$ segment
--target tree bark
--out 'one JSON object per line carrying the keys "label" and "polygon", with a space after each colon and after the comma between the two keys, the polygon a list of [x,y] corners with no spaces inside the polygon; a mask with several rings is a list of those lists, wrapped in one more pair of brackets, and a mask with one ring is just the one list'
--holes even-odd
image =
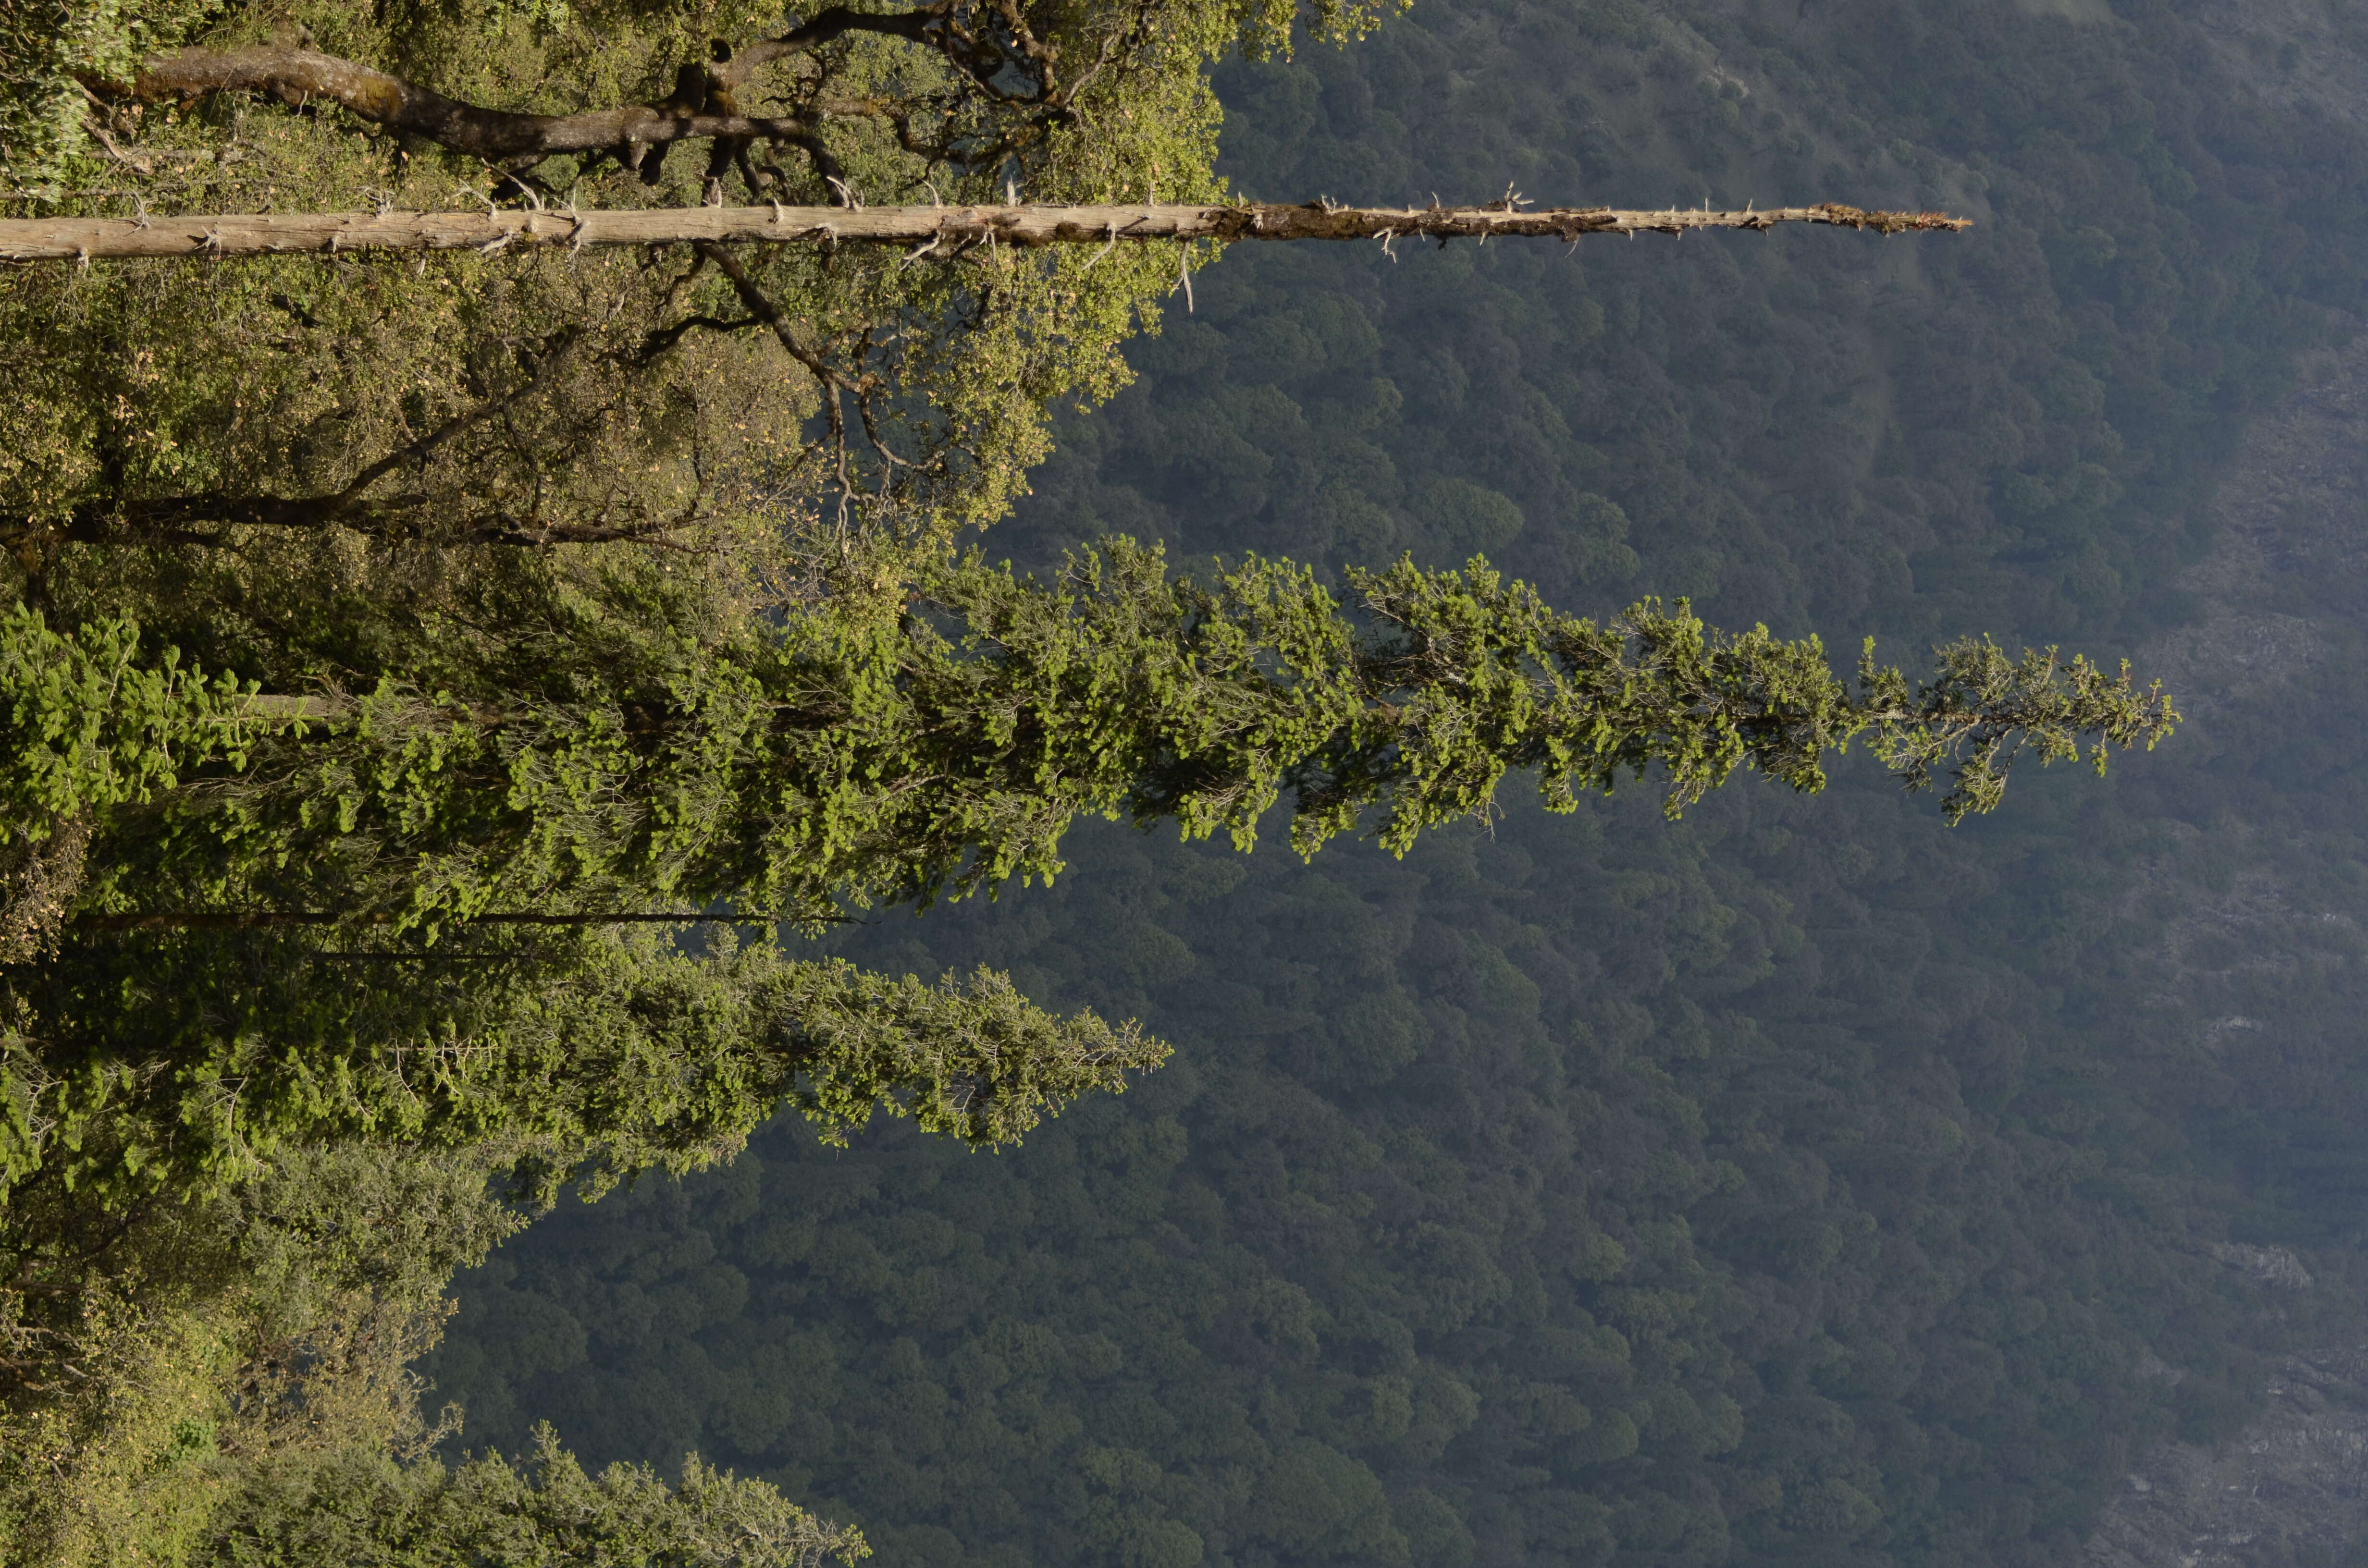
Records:
{"label": "tree bark", "polygon": [[256,694],[247,699],[247,711],[235,717],[260,719],[271,723],[297,721],[329,722],[349,716],[352,710],[349,702],[337,698],[270,694]]}
{"label": "tree bark", "polygon": [[797,142],[813,135],[814,124],[797,118],[743,117],[731,108],[731,93],[766,64],[811,51],[848,33],[870,33],[932,47],[983,85],[1014,73],[1029,80],[1026,90],[1015,93],[1006,81],[996,95],[1009,105],[1061,108],[1068,95],[1053,82],[1052,55],[1021,27],[1016,36],[980,38],[952,25],[953,0],[933,0],[908,12],[879,14],[833,5],[785,34],[734,50],[720,40],[715,62],[679,68],[675,94],[662,102],[558,116],[500,110],[458,100],[356,62],[310,49],[279,44],[224,50],[189,49],[147,61],[128,84],[88,75],[83,85],[95,93],[142,102],[196,99],[223,92],[268,93],[294,107],[316,99],[336,103],[362,119],[497,163],[529,164],[554,154],[612,150],[632,161],[632,149],[706,138],[756,138]]}
{"label": "tree bark", "polygon": [[499,250],[514,245],[641,245],[708,243],[870,243],[912,246],[915,257],[949,256],[980,244],[1110,244],[1123,240],[1306,241],[1539,237],[1575,241],[1586,235],[1722,229],[1762,230],[1791,222],[1831,225],[1884,233],[1963,230],[1971,221],[1935,213],[1868,210],[1836,203],[1752,210],[1567,209],[1520,210],[1503,203],[1474,207],[1353,208],[1321,202],[1299,206],[1269,204],[1092,206],[717,207],[593,210],[495,210],[481,212],[277,213],[120,219],[78,217],[0,221],[0,260],[329,254],[363,250]]}
{"label": "tree bark", "polygon": [[337,103],[366,120],[412,133],[493,163],[717,137],[793,140],[813,134],[813,125],[793,118],[757,118],[701,112],[704,97],[557,116],[504,111],[468,104],[351,61],[303,49],[261,47],[224,51],[192,50],[149,62],[127,90],[110,89],[141,102],[194,98],[220,92],[268,92],[293,105],[315,98]]}

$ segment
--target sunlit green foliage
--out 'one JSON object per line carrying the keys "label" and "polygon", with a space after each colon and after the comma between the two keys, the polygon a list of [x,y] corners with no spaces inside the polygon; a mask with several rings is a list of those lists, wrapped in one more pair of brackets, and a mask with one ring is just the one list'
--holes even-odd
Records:
{"label": "sunlit green foliage", "polygon": [[255,713],[249,692],[226,675],[210,681],[168,649],[142,660],[137,629],[126,620],[89,624],[71,636],[49,630],[40,613],[17,604],[0,619],[0,704],[6,710],[5,762],[0,762],[0,842],[53,837],[56,826],[172,789],[180,772],[226,757],[236,767],[236,748],[265,725]]}
{"label": "sunlit green foliage", "polygon": [[1124,1090],[1129,1072],[1157,1066],[1167,1047],[1087,1013],[1054,1020],[990,971],[932,985],[866,974],[843,962],[792,962],[767,945],[688,955],[660,936],[500,928],[452,937],[431,949],[358,932],[337,941],[290,929],[77,936],[51,965],[15,977],[14,999],[38,1024],[38,1051],[19,1052],[20,1129],[0,1174],[17,1184],[38,1176],[120,1208],[161,1191],[180,1199],[256,1179],[288,1151],[347,1145],[444,1149],[515,1146],[514,1182],[547,1205],[564,1180],[596,1192],[643,1168],[691,1169],[729,1153],[780,1108],[799,1108],[826,1138],[842,1139],[882,1106],[929,1131],[983,1146],[1013,1141],[1079,1093]]}
{"label": "sunlit green foliage", "polygon": [[[121,619],[87,624],[70,636],[50,630],[40,614],[19,604],[0,614],[0,960],[32,958],[50,941],[79,883],[83,852],[96,819],[112,808],[142,801],[174,787],[183,772],[212,764],[234,770],[243,761],[242,747],[268,726],[255,715],[245,689],[227,675],[210,680],[169,649],[142,651],[136,627]],[[14,1096],[0,1086],[0,1119]],[[10,1135],[0,1122],[0,1148]]]}
{"label": "sunlit green foliage", "polygon": [[[66,1568],[185,1561],[217,1506],[237,1493],[239,1467],[353,1449],[415,1456],[450,1429],[421,1421],[417,1381],[404,1365],[434,1343],[447,1312],[440,1297],[452,1268],[477,1261],[523,1217],[487,1196],[487,1175],[501,1156],[478,1150],[456,1155],[353,1145],[286,1152],[258,1179],[128,1206],[103,1203],[52,1178],[11,1192],[0,1238],[0,1559]],[[92,1158],[115,1129],[93,1127],[84,1152]]]}
{"label": "sunlit green foliage", "polygon": [[828,1560],[851,1564],[871,1554],[860,1532],[825,1525],[761,1481],[734,1478],[690,1460],[673,1487],[647,1468],[618,1464],[588,1476],[545,1426],[520,1466],[489,1454],[450,1469],[434,1461],[404,1467],[367,1449],[252,1469],[233,1499],[213,1517],[189,1562],[239,1568],[308,1568],[325,1562],[387,1564],[389,1568],[437,1568],[452,1562],[532,1562],[556,1568],[603,1568],[613,1563],[698,1564],[705,1568],[812,1568]]}
{"label": "sunlit green foliage", "polygon": [[407,653],[429,630],[347,643],[396,655],[380,668],[340,671],[360,687],[334,718],[257,751],[239,779],[211,778],[119,821],[95,844],[92,907],[117,916],[245,909],[392,917],[400,927],[494,913],[585,913],[728,903],[746,915],[816,925],[875,903],[926,903],[1057,871],[1061,835],[1078,813],[1177,821],[1190,837],[1224,830],[1247,849],[1261,816],[1288,791],[1302,853],[1379,812],[1383,842],[1402,850],[1424,826],[1487,812],[1507,771],[1534,768],[1551,802],[1665,768],[1673,811],[1747,766],[1804,790],[1823,785],[1822,760],[1872,725],[1917,785],[1964,743],[1975,748],[1951,814],[1995,800],[2001,745],[2028,738],[2046,758],[2076,752],[2084,733],[2150,744],[2172,720],[2165,703],[2081,665],[1987,668],[1987,644],[1944,653],[1941,680],[1918,689],[1870,662],[1853,696],[1815,642],[1720,634],[1645,603],[1604,627],[1558,614],[1476,560],[1467,574],[1401,567],[1351,578],[1362,626],[1302,568],[1254,560],[1204,587],[1169,577],[1160,552],[1120,542],[1076,558],[1055,584],[1039,585],[969,558],[920,570],[909,605],[726,623],[702,640],[676,617],[662,575],[611,573],[598,599],[507,600],[493,660],[450,683],[424,677]]}
{"label": "sunlit green foliage", "polygon": [[[27,391],[0,425],[0,531],[36,574],[63,540],[206,535],[251,516],[258,500],[312,502],[311,524],[337,520],[376,531],[548,539],[659,534],[689,540],[761,503],[926,533],[996,519],[1045,452],[1044,409],[1057,396],[1101,399],[1127,379],[1116,346],[1156,314],[1183,262],[1169,245],[1106,256],[989,247],[958,262],[913,266],[893,253],[792,244],[750,256],[754,282],[790,324],[794,348],[775,339],[729,281],[687,256],[355,257],[14,271],[0,282],[0,333]],[[1212,197],[1215,109],[1201,74],[1212,56],[1280,44],[1291,8],[1164,0],[1121,7],[1042,7],[1043,43],[1096,66],[1055,115],[996,98],[928,47],[861,31],[759,74],[739,90],[751,112],[774,93],[823,102],[815,152],[784,148],[752,198],[807,202],[974,200],[1016,188],[1049,201]],[[699,201],[701,159],[678,156],[655,186],[591,153],[507,173],[328,110],[220,97],[182,107],[101,100],[59,82],[69,66],[104,87],[164,42],[224,49],[292,35],[277,7],[76,13],[96,42],[44,65],[16,97],[58,123],[6,155],[23,181],[10,210],[429,209],[505,199],[614,206]],[[490,108],[548,112],[664,100],[682,62],[705,60],[710,37],[755,41],[780,26],[779,10],[691,0],[657,8],[598,5],[318,6],[304,16],[311,44]],[[1326,5],[1322,27],[1353,33],[1367,8]]]}

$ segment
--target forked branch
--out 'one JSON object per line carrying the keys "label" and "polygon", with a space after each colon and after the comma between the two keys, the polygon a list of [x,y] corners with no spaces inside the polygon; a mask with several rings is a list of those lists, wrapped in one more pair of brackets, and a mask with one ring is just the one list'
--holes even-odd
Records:
{"label": "forked branch", "polygon": [[803,119],[754,118],[732,112],[706,112],[713,72],[689,67],[674,96],[664,101],[560,116],[511,112],[464,103],[357,62],[307,50],[277,46],[224,51],[190,51],[151,62],[128,86],[116,85],[112,93],[137,101],[188,100],[228,91],[264,92],[290,103],[316,100],[336,103],[365,120],[416,135],[492,163],[518,166],[558,154],[665,145],[684,139],[742,138],[794,141],[811,137],[812,126]]}
{"label": "forked branch", "polygon": [[[876,13],[833,6],[779,37],[734,49],[727,40],[714,40],[712,63],[681,65],[673,92],[663,101],[565,115],[522,113],[466,103],[365,64],[307,48],[272,45],[224,50],[191,49],[150,60],[127,82],[88,77],[84,84],[97,95],[137,102],[189,101],[221,93],[266,93],[291,105],[331,101],[366,120],[516,170],[557,154],[608,153],[638,168],[645,153],[680,141],[714,139],[728,144],[761,140],[800,146],[826,175],[831,162],[806,117],[750,117],[738,112],[734,92],[766,64],[814,52],[852,32],[898,39],[941,54],[973,95],[1023,109],[1065,115],[1076,88],[1057,77],[1058,47],[1038,40],[1016,6],[930,0],[904,12]],[[733,162],[728,153],[717,159],[711,179]]]}

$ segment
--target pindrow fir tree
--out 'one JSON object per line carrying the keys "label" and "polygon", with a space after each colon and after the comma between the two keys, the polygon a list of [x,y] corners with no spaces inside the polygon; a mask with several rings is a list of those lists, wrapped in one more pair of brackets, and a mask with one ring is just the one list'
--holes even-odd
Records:
{"label": "pindrow fir tree", "polygon": [[[974,1142],[1011,1137],[1044,1108],[1156,1062],[1165,1048],[1087,1016],[1056,1024],[990,977],[940,991],[747,954],[700,964],[633,944],[614,928],[646,914],[820,926],[870,908],[928,903],[1058,873],[1064,831],[1087,812],[1251,846],[1267,813],[1287,801],[1299,852],[1365,825],[1400,854],[1429,826],[1490,812],[1508,772],[1531,772],[1551,810],[1630,778],[1659,777],[1672,814],[1743,767],[1804,791],[1822,787],[1827,759],[1862,737],[1910,790],[1947,774],[1950,817],[1994,807],[2019,751],[2103,767],[2109,747],[2153,744],[2176,720],[2166,699],[2088,662],[1963,641],[1919,683],[1862,654],[1854,684],[1835,675],[1818,641],[1724,634],[1646,600],[1604,624],[1562,615],[1490,570],[1351,572],[1348,607],[1302,568],[1253,559],[1203,585],[1170,574],[1159,551],[1117,540],[1042,584],[963,555],[862,611],[695,619],[689,585],[655,564],[553,587],[549,553],[501,554],[468,606],[404,623],[396,595],[373,594],[302,663],[306,696],[211,685],[177,752],[134,792],[63,788],[85,862],[71,906],[43,931],[56,953],[6,971],[20,1031],[12,1158],[21,1177],[63,1158],[83,1181],[199,1182],[289,1137],[431,1138],[527,1131],[620,1170],[691,1157],[788,1102],[840,1127],[885,1100]],[[188,605],[216,639],[285,631],[335,586],[290,570],[279,591],[195,582]],[[89,1166],[81,1129],[111,1115],[149,1130]],[[19,634],[63,642],[26,617]]]}
{"label": "pindrow fir tree", "polygon": [[975,1147],[1009,1143],[1081,1092],[1123,1092],[1129,1074],[1158,1066],[1168,1049],[1131,1024],[1110,1026],[1089,1011],[1056,1020],[990,971],[930,983],[867,974],[840,960],[791,961],[768,941],[745,946],[712,928],[698,945],[645,926],[514,926],[497,923],[454,931],[434,945],[371,930],[208,928],[93,934],[68,941],[51,963],[10,976],[12,997],[33,1034],[0,1062],[12,1116],[0,1129],[0,1181],[60,1184],[103,1206],[128,1207],[159,1192],[183,1202],[256,1179],[284,1150],[362,1145],[456,1151],[510,1147],[505,1184],[519,1199],[548,1207],[564,1185],[589,1196],[643,1170],[689,1171],[729,1153],[777,1110],[799,1110],[826,1141],[841,1142],[882,1107]]}
{"label": "pindrow fir tree", "polygon": [[1228,835],[1247,850],[1265,812],[1289,796],[1293,847],[1305,854],[1372,816],[1382,843],[1402,853],[1424,827],[1487,812],[1507,771],[1533,770],[1550,807],[1658,770],[1673,812],[1745,766],[1804,791],[1823,787],[1825,759],[1861,734],[1911,790],[1949,770],[1949,817],[1993,807],[2021,748],[2055,761],[2157,740],[2175,719],[2165,699],[2080,659],[2007,655],[1978,638],[1950,645],[1920,686],[1863,656],[1855,687],[1833,675],[1819,640],[1724,633],[1645,600],[1603,625],[1560,614],[1475,558],[1467,571],[1350,570],[1347,608],[1305,568],[1253,558],[1203,585],[1169,574],[1162,551],[1121,539],[1081,552],[1049,584],[989,565],[978,552],[916,564],[902,595],[804,615],[718,620],[700,637],[662,569],[605,574],[597,604],[519,591],[481,601],[499,639],[387,635],[384,651],[434,642],[444,659],[336,669],[277,736],[254,743],[243,771],[120,808],[95,845],[87,917],[119,924],[316,911],[427,927],[503,911],[627,908],[636,900],[817,926],[865,907],[930,903],[1057,871],[1060,835],[1080,812]]}
{"label": "pindrow fir tree", "polygon": [[90,1517],[129,1511],[150,1523],[201,1507],[220,1473],[176,1483],[173,1469],[214,1452],[212,1437],[188,1454],[184,1427],[217,1435],[225,1459],[290,1464],[344,1451],[426,1448],[404,1362],[434,1345],[446,1280],[572,1185],[580,1197],[653,1168],[681,1172],[731,1155],[767,1116],[786,1105],[801,1110],[829,1142],[861,1125],[881,1102],[976,1147],[1011,1141],[1072,1095],[1119,1088],[1167,1049],[1087,1015],[1055,1021],[990,973],[936,985],[870,976],[839,962],[791,961],[768,943],[689,950],[646,927],[456,931],[432,949],[365,930],[319,941],[310,931],[145,932],[71,943],[51,966],[9,975],[18,1028],[0,1069],[13,1118],[0,1133],[0,1556],[11,1561],[57,1561],[35,1538],[109,1531]]}

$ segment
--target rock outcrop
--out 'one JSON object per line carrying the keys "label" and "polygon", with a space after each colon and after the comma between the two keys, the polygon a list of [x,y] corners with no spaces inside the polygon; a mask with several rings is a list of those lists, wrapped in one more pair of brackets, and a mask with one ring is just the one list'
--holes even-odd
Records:
{"label": "rock outcrop", "polygon": [[2368,1540],[2368,1348],[2313,1352],[2286,1358],[2270,1383],[2268,1408],[2238,1435],[2211,1448],[2172,1443],[2149,1455],[2126,1479],[2123,1489],[2101,1513],[2084,1560],[2087,1568],[2292,1568],[2298,1563],[2342,1563],[2354,1543]]}

